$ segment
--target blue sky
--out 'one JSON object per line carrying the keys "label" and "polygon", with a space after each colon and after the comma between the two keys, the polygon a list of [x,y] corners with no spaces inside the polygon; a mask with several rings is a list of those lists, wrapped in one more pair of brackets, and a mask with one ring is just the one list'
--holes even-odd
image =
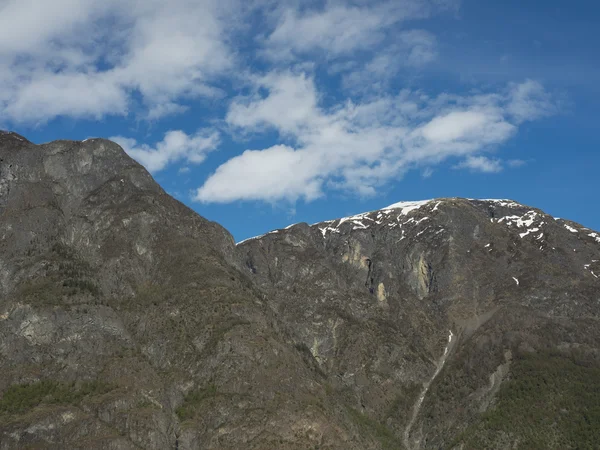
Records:
{"label": "blue sky", "polygon": [[149,170],[164,189],[202,215],[225,226],[239,240],[302,221],[311,223],[379,208],[400,201],[439,197],[510,198],[600,230],[599,188],[600,4],[590,1],[377,0],[289,0],[160,0],[0,0],[0,128],[16,131],[37,144],[56,139],[112,138]]}

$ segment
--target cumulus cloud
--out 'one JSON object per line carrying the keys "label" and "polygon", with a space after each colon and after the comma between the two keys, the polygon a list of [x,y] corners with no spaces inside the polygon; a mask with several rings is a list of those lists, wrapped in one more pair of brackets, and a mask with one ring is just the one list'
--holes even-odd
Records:
{"label": "cumulus cloud", "polygon": [[[199,164],[231,134],[235,140],[269,136],[219,166],[196,192],[195,199],[205,202],[229,202],[237,200],[314,200],[332,189],[373,196],[381,185],[401,178],[406,171],[415,168],[430,177],[436,164],[450,159],[455,166],[474,171],[492,172],[521,164],[520,160],[500,161],[483,155],[512,137],[523,123],[557,112],[554,100],[541,84],[532,80],[510,84],[496,92],[456,95],[448,92],[433,96],[419,90],[391,90],[405,74],[415,74],[436,60],[439,51],[437,37],[427,29],[426,18],[456,8],[460,0],[328,0],[324,1],[226,0],[103,0],[0,0],[0,123],[41,125],[58,117],[101,119],[110,116],[150,120],[154,126],[167,116],[190,113],[198,122],[199,132],[189,134],[176,130],[166,132],[162,141],[151,144],[120,135],[113,138],[153,173],[176,163]],[[219,108],[195,116],[198,98],[219,100]]]}
{"label": "cumulus cloud", "polygon": [[[297,64],[311,63],[310,52],[319,51],[328,59],[351,55],[357,51],[368,50],[374,55],[371,68],[381,73],[392,60],[375,58],[383,49],[375,47],[390,36],[393,26],[452,8],[459,1],[417,0],[381,0],[369,2],[332,0],[324,3],[278,2],[271,0],[196,0],[157,1],[119,0],[92,1],[88,0],[2,0],[0,4],[0,120],[16,123],[41,124],[60,116],[96,119],[109,115],[126,115],[132,112],[154,121],[173,114],[181,114],[187,110],[186,101],[200,97],[223,97],[222,79],[237,76],[239,50],[236,44],[256,41],[264,55],[274,56],[271,65],[281,61],[284,53],[300,58]],[[407,64],[422,64],[435,56],[435,37],[423,30],[406,30],[393,37]],[[250,17],[264,19],[264,30],[258,31],[248,24]]]}
{"label": "cumulus cloud", "polygon": [[303,151],[298,151],[284,145],[277,145],[260,151],[248,150],[219,167],[214,175],[210,178],[198,192],[197,200],[226,202],[237,200],[259,200],[274,201],[282,199],[294,200],[301,196],[308,200],[313,200],[321,195],[321,182],[318,178],[322,162]]}
{"label": "cumulus cloud", "polygon": [[352,191],[361,195],[373,195],[379,186],[402,176],[405,171],[417,167],[427,168],[450,158],[463,158],[457,166],[475,171],[496,172],[502,169],[501,162],[479,154],[506,141],[517,131],[519,122],[539,115],[515,117],[513,105],[519,101],[522,90],[519,85],[510,85],[502,93],[461,96],[443,94],[432,98],[418,92],[403,91],[397,96],[384,95],[358,104],[350,100],[325,108],[322,104],[314,79],[306,74],[286,71],[255,79],[255,91],[250,95],[232,102],[227,118],[228,124],[244,133],[276,131],[294,141],[293,145],[278,145],[261,150],[249,150],[222,164],[196,192],[195,199],[205,202],[230,202],[236,200],[311,200],[323,194],[325,188]]}
{"label": "cumulus cloud", "polygon": [[300,128],[310,123],[315,117],[315,113],[318,109],[317,102],[317,93],[312,79],[305,74],[279,73],[274,73],[255,79],[256,86],[268,88],[270,94],[266,97],[261,97],[258,93],[246,98],[241,98],[233,101],[226,116],[226,121],[233,126],[250,131],[255,131],[263,126],[274,127],[283,133],[299,134]]}
{"label": "cumulus cloud", "polygon": [[135,159],[143,165],[151,172],[156,172],[165,168],[168,164],[181,161],[193,164],[198,164],[204,161],[208,153],[216,149],[219,144],[219,136],[218,132],[207,130],[202,131],[191,136],[180,130],[173,130],[166,133],[164,139],[153,146],[145,144],[140,144],[134,139],[118,136],[111,137],[110,139],[119,144],[131,157]]}
{"label": "cumulus cloud", "polygon": [[42,123],[59,116],[98,118],[107,115],[126,115],[137,98],[151,119],[182,112],[179,99],[218,95],[220,91],[213,84],[214,79],[232,66],[231,50],[226,43],[223,16],[227,16],[229,2],[174,0],[170,2],[126,0],[108,0],[100,2],[85,0],[59,0],[52,2],[41,0],[6,0],[0,3],[0,115],[14,122]]}
{"label": "cumulus cloud", "polygon": [[493,107],[486,109],[474,108],[469,110],[455,111],[436,117],[419,129],[422,135],[430,142],[437,144],[443,144],[459,140],[464,141],[474,140],[479,142],[488,140],[492,141],[501,140],[508,136],[514,128],[511,124],[506,122],[500,111]]}

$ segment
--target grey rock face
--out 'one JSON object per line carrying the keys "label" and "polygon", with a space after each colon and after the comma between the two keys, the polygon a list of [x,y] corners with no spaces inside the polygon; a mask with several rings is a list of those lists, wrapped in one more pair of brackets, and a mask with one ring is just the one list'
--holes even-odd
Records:
{"label": "grey rock face", "polygon": [[[219,225],[202,218],[166,194],[119,146],[106,140],[60,141],[38,146],[13,133],[0,132],[0,449],[32,448],[131,449],[290,449],[477,448],[467,433],[502,403],[504,385],[518,379],[523,354],[576,354],[594,368],[600,359],[600,234],[572,222],[552,218],[541,211],[510,201],[447,199],[399,204],[382,210],[313,225],[299,224],[235,245],[230,234]],[[485,448],[517,447],[525,442],[516,431],[490,435]]]}
{"label": "grey rock face", "polygon": [[237,270],[238,261],[233,239],[221,226],[205,220],[163,192],[142,167],[128,157],[115,143],[100,139],[83,142],[62,141],[36,146],[15,134],[1,134],[0,139],[0,386],[0,448],[146,448],[150,449],[245,448],[304,448],[307,444],[335,448],[370,448],[376,445],[371,437],[361,437],[353,421],[336,413],[335,401],[329,401],[322,377],[310,358],[298,348],[248,278]]}
{"label": "grey rock face", "polygon": [[[507,200],[481,201],[454,198],[402,203],[390,208],[312,225],[300,224],[238,244],[246,262],[247,270],[269,298],[271,306],[284,321],[296,339],[306,345],[345,402],[386,426],[410,448],[444,448],[488,407],[507,372],[511,348],[527,346],[538,349],[579,346],[596,355],[600,345],[600,335],[593,325],[600,315],[600,282],[594,271],[600,259],[600,235],[578,224],[553,218],[539,210]],[[440,390],[459,389],[461,398],[448,399]]]}

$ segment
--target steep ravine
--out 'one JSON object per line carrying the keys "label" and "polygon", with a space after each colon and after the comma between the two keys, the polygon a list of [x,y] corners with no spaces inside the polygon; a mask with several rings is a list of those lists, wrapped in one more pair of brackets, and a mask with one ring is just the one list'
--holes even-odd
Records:
{"label": "steep ravine", "polygon": [[425,383],[416,403],[413,407],[411,417],[405,429],[403,439],[404,444],[407,449],[411,450],[419,447],[420,439],[411,442],[410,435],[412,428],[417,418],[426,395],[430,386],[436,378],[443,368],[456,340],[456,337],[451,330],[449,330],[448,341],[443,354],[438,360],[436,364],[436,370],[430,379]]}

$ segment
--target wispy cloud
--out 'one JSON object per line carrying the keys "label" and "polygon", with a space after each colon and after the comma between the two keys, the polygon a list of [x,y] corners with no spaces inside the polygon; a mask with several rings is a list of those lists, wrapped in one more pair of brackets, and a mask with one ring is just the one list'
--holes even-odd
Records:
{"label": "wispy cloud", "polygon": [[533,120],[556,113],[557,111],[556,99],[553,99],[549,93],[544,88],[541,83],[533,80],[527,80],[522,83],[512,83],[510,86],[510,94],[511,100],[508,106],[508,111],[517,123],[528,120]]}
{"label": "wispy cloud", "polygon": [[219,133],[212,130],[204,130],[191,136],[179,130],[166,132],[164,139],[153,146],[145,144],[139,144],[136,140],[120,136],[111,137],[110,139],[119,144],[132,157],[142,164],[151,172],[156,172],[162,170],[168,165],[176,162],[183,161],[187,163],[196,164],[203,162],[207,154],[217,148],[219,144]]}
{"label": "wispy cloud", "polygon": [[469,156],[464,160],[453,167],[460,169],[468,169],[474,172],[492,173],[496,173],[502,171],[503,167],[501,161],[497,159],[493,159],[485,156]]}
{"label": "wispy cloud", "polygon": [[464,157],[459,167],[488,172],[501,171],[501,163],[478,154],[507,140],[517,131],[519,122],[539,117],[544,106],[540,104],[515,118],[513,104],[521,101],[519,85],[510,85],[502,93],[469,96],[443,95],[431,98],[420,93],[405,91],[396,96],[385,95],[360,103],[348,100],[326,108],[319,103],[320,96],[313,78],[306,73],[277,72],[255,80],[255,93],[232,102],[227,118],[229,124],[243,133],[249,133],[275,130],[295,143],[288,145],[275,145],[269,148],[249,150],[221,165],[197,192],[195,199],[206,202],[229,202],[237,200],[294,201],[301,198],[310,201],[324,194],[324,188],[349,190],[361,195],[372,195],[377,187],[399,177],[409,168],[433,166],[449,158]]}
{"label": "wispy cloud", "polygon": [[337,63],[330,70],[343,74],[342,82],[347,92],[359,93],[380,92],[387,90],[390,82],[404,69],[418,69],[434,61],[437,57],[437,38],[428,31],[417,29],[399,32],[393,43],[379,49],[370,56],[370,60],[363,65]]}
{"label": "wispy cloud", "polygon": [[[413,19],[422,19],[435,13],[455,7],[458,2],[441,2],[426,0],[392,1],[352,1],[348,2],[336,1],[326,2],[324,8],[319,1],[299,8],[295,5],[280,8],[275,16],[275,27],[267,36],[264,41],[265,54],[276,59],[288,59],[305,55],[312,52],[317,52],[329,59],[348,55],[358,51],[373,49],[385,39],[390,28],[395,25]],[[420,31],[403,33],[400,37],[401,43],[414,49],[414,62],[420,62],[429,51],[431,35]]]}
{"label": "wispy cloud", "polygon": [[[490,173],[522,165],[522,161],[489,158],[489,152],[515,135],[523,123],[558,112],[555,100],[538,81],[528,80],[473,93],[427,95],[427,90],[398,88],[401,75],[418,72],[438,61],[442,47],[437,36],[427,27],[427,18],[457,9],[459,0],[343,0],[278,2],[274,0],[171,0],[107,0],[100,2],[85,0],[0,0],[0,119],[1,123],[40,125],[59,117],[100,119],[115,116],[158,123],[168,116],[188,113],[185,130],[166,130],[163,141],[150,143],[120,135],[113,138],[153,173],[177,163],[198,164],[231,137],[242,140],[268,136],[218,167],[195,192],[194,199],[205,202],[313,200],[334,189],[365,196],[375,194],[378,188],[402,177],[407,170],[417,169],[429,177],[438,163],[449,160],[457,168]],[[218,99],[221,108],[192,117],[193,102],[201,98]]]}
{"label": "wispy cloud", "polygon": [[519,159],[513,159],[506,161],[507,166],[511,168],[517,168],[522,167],[527,164],[527,162],[523,160]]}

